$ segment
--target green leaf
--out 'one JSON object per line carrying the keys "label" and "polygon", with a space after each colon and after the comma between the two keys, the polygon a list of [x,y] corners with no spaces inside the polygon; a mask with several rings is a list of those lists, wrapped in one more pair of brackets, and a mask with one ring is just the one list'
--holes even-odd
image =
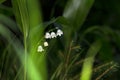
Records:
{"label": "green leaf", "polygon": [[26,6],[27,2],[26,0],[12,0],[13,9],[15,16],[16,19],[19,26],[19,27],[23,33],[25,38],[26,37],[28,36],[29,22],[29,16],[28,18],[29,14],[27,8],[27,4]]}
{"label": "green leaf", "polygon": [[37,51],[38,46],[42,44],[42,42],[40,41],[42,41],[44,36],[43,35],[43,31],[44,29],[42,25],[42,19],[41,12],[40,12],[38,0],[12,0],[13,7],[16,17],[18,23],[19,23],[21,31],[23,32],[24,36],[24,40],[25,56],[24,66],[25,68],[24,76],[25,78],[23,79],[26,79],[26,72],[27,72],[29,80],[46,80],[47,78],[46,62],[45,57],[46,59],[45,52],[39,53]]}
{"label": "green leaf", "polygon": [[89,11],[93,4],[94,0],[68,0],[67,4],[64,11],[63,16],[70,22],[73,27],[70,29],[77,30],[81,27],[81,26],[85,20],[86,16],[87,16]]}
{"label": "green leaf", "polygon": [[92,71],[92,67],[93,65],[94,59],[96,55],[99,51],[101,47],[101,42],[98,40],[94,42],[90,47],[87,53],[86,57],[84,61],[82,70],[80,80],[91,80]]}
{"label": "green leaf", "polygon": [[[8,51],[6,51],[3,53],[2,54],[6,53],[6,57],[3,67],[4,67],[3,74],[3,76],[5,72],[6,78],[3,79],[12,79],[8,76],[8,78],[7,75],[11,74],[10,73],[9,70],[10,72],[10,67],[12,67],[14,65],[15,67],[15,64],[13,64],[15,60],[16,62],[16,58],[18,61],[18,58],[21,62],[22,64],[23,62],[24,55],[20,53],[23,53],[24,51],[23,47],[20,40],[16,37],[15,36],[7,27],[1,24],[0,25],[0,35],[6,39],[8,43],[7,48]],[[22,77],[18,80],[23,80]],[[17,55],[17,59],[16,56],[15,55]],[[14,59],[9,59],[12,58]],[[20,66],[22,66],[21,64]],[[22,71],[21,73],[23,73]]]}

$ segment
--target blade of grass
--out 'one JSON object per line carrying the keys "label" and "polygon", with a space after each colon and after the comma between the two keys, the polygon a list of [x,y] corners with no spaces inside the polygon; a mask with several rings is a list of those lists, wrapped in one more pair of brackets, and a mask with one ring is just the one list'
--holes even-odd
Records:
{"label": "blade of grass", "polygon": [[[28,68],[27,69],[28,76],[30,79],[31,80],[46,80],[47,76],[46,75],[46,65],[44,53],[43,54],[39,54],[36,50],[37,50],[38,44],[39,43],[41,44],[40,40],[42,39],[43,35],[43,26],[41,25],[42,23],[41,13],[38,11],[40,11],[39,7],[38,0],[12,0],[13,4],[13,8],[15,9],[15,13],[16,15],[17,21],[20,25],[21,26],[20,28],[22,31],[24,35],[24,39],[25,53],[25,68]],[[25,69],[25,76],[24,74],[25,78],[24,79],[26,80],[26,71],[27,70]],[[28,57],[27,58],[26,54],[29,53]],[[27,59],[27,64],[26,61],[26,57]],[[29,72],[32,71],[34,72]]]}
{"label": "blade of grass", "polygon": [[94,2],[94,0],[68,0],[68,1],[65,8],[64,13],[63,11],[63,16],[70,22],[73,27],[71,27],[71,31],[73,29],[74,30],[78,30],[85,20],[86,17],[88,13]]}
{"label": "blade of grass", "polygon": [[[35,67],[38,74],[37,78],[38,77],[41,77],[41,80],[46,80],[47,78],[46,62],[46,55],[45,57],[46,52],[45,51],[40,53],[37,52],[37,50],[38,46],[43,44],[44,38],[43,39],[44,35],[43,36],[44,32],[44,28],[42,24],[43,24],[42,21],[42,17],[41,13],[40,9],[41,10],[39,5],[40,5],[38,1],[39,0],[30,0],[26,3],[28,3],[28,8],[29,14],[30,24],[29,35],[28,40],[29,38],[29,46],[28,44],[29,48],[30,58],[31,59],[33,64]],[[38,80],[40,80],[39,78]]]}
{"label": "blade of grass", "polygon": [[[12,32],[4,26],[0,24],[0,34],[4,37],[5,37],[7,41],[8,39],[9,44],[13,47],[19,57],[19,58],[22,64],[24,62],[23,59],[24,59],[24,55],[21,53],[24,53],[24,51],[23,47],[21,43],[21,41],[18,41],[20,40],[16,38],[14,34],[12,34]],[[12,63],[12,62],[11,61],[11,63]]]}
{"label": "blade of grass", "polygon": [[[25,58],[24,61],[25,59],[24,63],[25,61],[24,66],[24,80],[28,79],[27,78],[27,74],[25,73],[27,73],[26,69],[27,65],[27,54],[28,52],[27,47],[28,49],[27,44],[28,33],[29,27],[29,19],[28,15],[29,17],[27,6],[27,1],[25,0],[12,0],[13,7],[17,13],[16,12],[16,19],[19,21],[17,21],[20,25],[20,30],[21,28],[24,36],[24,42],[25,52],[24,56],[25,54]],[[17,12],[17,11],[18,11],[19,12]]]}
{"label": "blade of grass", "polygon": [[101,47],[101,44],[99,40],[98,40],[94,42],[90,47],[87,53],[86,57],[84,61],[82,70],[80,80],[91,80],[92,70],[92,68],[95,56],[99,51]]}
{"label": "blade of grass", "polygon": [[[24,65],[24,57],[25,59],[24,55],[25,57],[24,52],[25,52],[23,47],[21,43],[22,42],[18,42],[20,41],[16,38],[14,38],[14,34],[11,33],[9,29],[8,29],[2,25],[0,25],[0,34],[4,36],[9,42],[11,44],[18,55],[22,64]],[[41,74],[40,76],[37,70],[36,72],[36,68],[35,65],[30,62],[32,62],[30,58],[28,59],[29,63],[28,61],[29,64],[28,67],[29,65],[28,70],[31,72],[27,74],[32,78],[29,80],[43,80]],[[24,80],[22,79],[20,78],[20,80]],[[22,72],[21,74],[23,74]],[[7,32],[7,33],[6,34],[6,32]],[[8,36],[8,34],[9,34],[9,35]],[[25,79],[25,78],[24,77],[24,79]]]}
{"label": "blade of grass", "polygon": [[99,80],[106,74],[116,67],[116,64],[114,64],[107,69],[99,76],[94,80]]}

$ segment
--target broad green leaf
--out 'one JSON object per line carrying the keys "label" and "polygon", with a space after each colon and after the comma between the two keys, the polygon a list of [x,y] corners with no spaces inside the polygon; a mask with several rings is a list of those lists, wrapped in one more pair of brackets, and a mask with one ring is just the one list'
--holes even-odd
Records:
{"label": "broad green leaf", "polygon": [[99,51],[101,47],[101,42],[98,40],[94,42],[90,47],[88,51],[85,59],[83,65],[81,75],[80,80],[91,80],[92,70],[94,59],[96,55]]}
{"label": "broad green leaf", "polygon": [[[45,52],[38,53],[37,50],[38,46],[42,44],[43,38],[44,37],[43,34],[44,27],[43,29],[42,22],[41,13],[39,7],[38,0],[12,0],[13,5],[13,9],[15,9],[15,11],[14,11],[16,15],[17,22],[19,23],[20,27],[20,28],[22,31],[24,35],[24,39],[25,55],[25,60],[24,62],[25,68],[24,72],[25,70],[24,76],[25,78],[23,79],[26,79],[26,71],[29,79],[30,80],[46,80],[47,78],[46,63],[45,56]],[[31,66],[32,65],[34,66]],[[30,72],[31,71],[33,72]]]}
{"label": "broad green leaf", "polygon": [[67,4],[64,11],[63,16],[70,22],[73,27],[70,29],[77,30],[81,27],[81,26],[85,20],[85,19],[88,14],[88,13],[94,2],[94,0],[68,0]]}
{"label": "broad green leaf", "polygon": [[28,36],[29,24],[29,14],[27,9],[28,5],[27,7],[27,1],[25,0],[12,0],[13,10],[13,11],[15,15],[15,17],[20,28],[23,33],[24,37],[26,38]]}
{"label": "broad green leaf", "polygon": [[[43,33],[44,29],[44,28],[42,24],[43,24],[42,21],[42,17],[40,9],[41,10],[39,7],[40,7],[39,5],[41,4],[37,1],[39,0],[29,0],[27,1],[29,16],[29,22],[30,20],[29,26],[30,26],[29,30],[29,34],[28,38],[29,42],[28,42],[30,57],[35,67],[37,72],[38,72],[38,77],[41,77],[41,80],[46,80],[47,78],[46,62],[46,58],[45,54],[46,55],[45,51],[40,53],[36,51],[38,50],[37,49],[39,45],[43,45],[44,41],[44,34],[43,36],[44,32]],[[32,78],[32,73],[33,74],[32,72],[31,76]],[[32,80],[34,79],[30,79]],[[40,80],[39,78],[38,80]]]}

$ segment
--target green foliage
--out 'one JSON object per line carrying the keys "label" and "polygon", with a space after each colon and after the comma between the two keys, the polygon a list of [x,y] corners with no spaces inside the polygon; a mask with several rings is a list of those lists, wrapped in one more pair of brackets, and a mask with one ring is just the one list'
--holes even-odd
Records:
{"label": "green foliage", "polygon": [[[6,77],[7,75],[8,80],[9,78],[11,79],[12,79],[16,78],[13,76],[16,75],[12,72],[11,71],[11,70],[16,72],[17,70],[16,69],[20,70],[18,69],[23,66],[18,67],[20,66],[16,63],[22,64],[18,61],[21,60],[22,62],[23,58],[23,54],[20,53],[23,53],[23,48],[21,44],[21,42],[11,31],[1,24],[0,27],[0,34],[5,37],[7,41],[6,44],[8,44],[5,48],[3,52],[3,55],[7,54],[5,55],[7,56],[3,56],[4,61],[2,61],[6,64],[4,65],[3,63],[3,67],[0,69],[4,71],[4,74],[1,70],[1,74],[3,74],[1,77],[1,79],[6,79],[5,75]],[[11,61],[12,56],[16,56],[12,59]],[[10,75],[12,75],[12,77],[10,78]],[[17,53],[17,55],[15,54],[12,53]],[[4,70],[5,65],[6,67]],[[22,79],[22,78],[23,77],[19,78]],[[17,57],[18,56],[20,57]]]}
{"label": "green foliage", "polygon": [[7,0],[0,0],[0,3],[2,3],[6,1]]}
{"label": "green foliage", "polygon": [[93,65],[94,59],[96,55],[99,51],[101,47],[101,45],[100,41],[97,41],[93,43],[90,47],[86,55],[85,62],[84,60],[83,67],[80,80],[91,80],[92,71],[92,67]]}
{"label": "green foliage", "polygon": [[[0,13],[1,11],[0,18],[0,52],[1,50],[0,59],[0,79],[3,80],[59,80],[100,80],[102,79],[109,80],[110,76],[115,77],[117,76],[111,73],[118,71],[118,65],[116,61],[120,58],[116,58],[115,54],[119,55],[120,39],[120,31],[118,27],[117,31],[114,27],[112,29],[109,21],[106,24],[106,20],[101,21],[105,24],[99,24],[100,21],[96,17],[92,15],[94,11],[90,11],[92,6],[97,8],[101,7],[97,1],[91,0],[68,0],[64,1],[62,0],[58,0],[50,4],[48,0],[41,1],[41,5],[38,0],[11,0],[12,7],[8,7],[4,4],[7,0],[0,0]],[[53,39],[45,39],[44,34],[48,31],[56,31],[56,27],[61,28],[59,29],[63,30],[64,35],[60,37]],[[44,49],[46,51],[39,53],[37,50],[38,46],[43,44],[44,40],[49,42],[49,47]],[[52,9],[46,8],[52,11],[48,13],[44,12],[48,10],[43,7],[46,2],[53,6]],[[62,9],[61,14],[58,18],[59,11],[56,11],[56,7],[60,7]],[[49,14],[50,20],[46,22],[46,21],[42,20],[47,16],[49,16],[45,14]],[[97,13],[96,15],[100,16],[102,15]],[[52,19],[51,17],[57,17]],[[112,4],[110,0],[110,5]],[[12,17],[14,16],[16,20]],[[117,12],[119,12],[117,8]]]}
{"label": "green foliage", "polygon": [[[27,76],[26,73],[28,73],[28,78],[29,76],[30,80],[46,80],[47,76],[46,75],[46,70],[45,57],[42,53],[41,55],[36,52],[38,45],[39,42],[41,45],[41,41],[43,36],[42,32],[43,34],[43,29],[41,17],[39,10],[39,8],[37,0],[32,0],[26,1],[28,0],[21,0],[23,1],[19,0],[15,1],[16,0],[12,0],[13,4],[13,8],[15,9],[16,18],[19,24],[20,24],[20,28],[23,33],[24,37],[24,41],[25,53],[25,62],[24,60],[25,70],[24,74],[25,78]],[[39,62],[39,63],[37,62],[38,60]],[[33,72],[28,72],[31,71]],[[33,11],[34,9],[34,13]],[[42,63],[42,67],[41,65]],[[24,79],[26,80],[26,78]],[[42,58],[39,58],[40,57]],[[35,76],[32,76],[33,75]]]}
{"label": "green foliage", "polygon": [[94,2],[94,0],[68,0],[68,1],[65,8],[63,15],[71,24],[72,27],[70,28],[72,29],[76,31],[76,30],[80,29],[81,26],[85,20],[88,13]]}
{"label": "green foliage", "polygon": [[95,73],[93,75],[98,77],[95,77],[95,80],[99,80],[102,79],[102,78],[107,76],[111,74],[112,73],[116,72],[119,66],[117,63],[113,62],[109,62],[105,63],[93,69],[93,73]]}

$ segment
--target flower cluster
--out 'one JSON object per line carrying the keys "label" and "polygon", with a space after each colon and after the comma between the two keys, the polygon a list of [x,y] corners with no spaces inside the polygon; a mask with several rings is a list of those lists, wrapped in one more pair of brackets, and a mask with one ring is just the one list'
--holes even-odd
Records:
{"label": "flower cluster", "polygon": [[58,28],[57,33],[53,32],[49,33],[47,32],[45,35],[46,40],[47,39],[56,38],[58,36],[62,36],[63,35],[63,31],[59,29]]}
{"label": "flower cluster", "polygon": [[[43,52],[44,50],[42,46],[40,45],[39,44],[37,51],[38,52]],[[48,46],[48,42],[44,42],[44,47],[47,47]]]}
{"label": "flower cluster", "polygon": [[[63,35],[63,31],[59,29],[58,29],[56,33],[54,32],[48,33],[50,32],[46,32],[45,37],[45,39],[50,39],[55,38],[59,36],[62,36]],[[40,45],[39,44],[37,51],[38,52],[43,52],[44,50],[42,46]],[[48,47],[48,45],[49,45],[47,41],[44,42],[44,47]]]}

